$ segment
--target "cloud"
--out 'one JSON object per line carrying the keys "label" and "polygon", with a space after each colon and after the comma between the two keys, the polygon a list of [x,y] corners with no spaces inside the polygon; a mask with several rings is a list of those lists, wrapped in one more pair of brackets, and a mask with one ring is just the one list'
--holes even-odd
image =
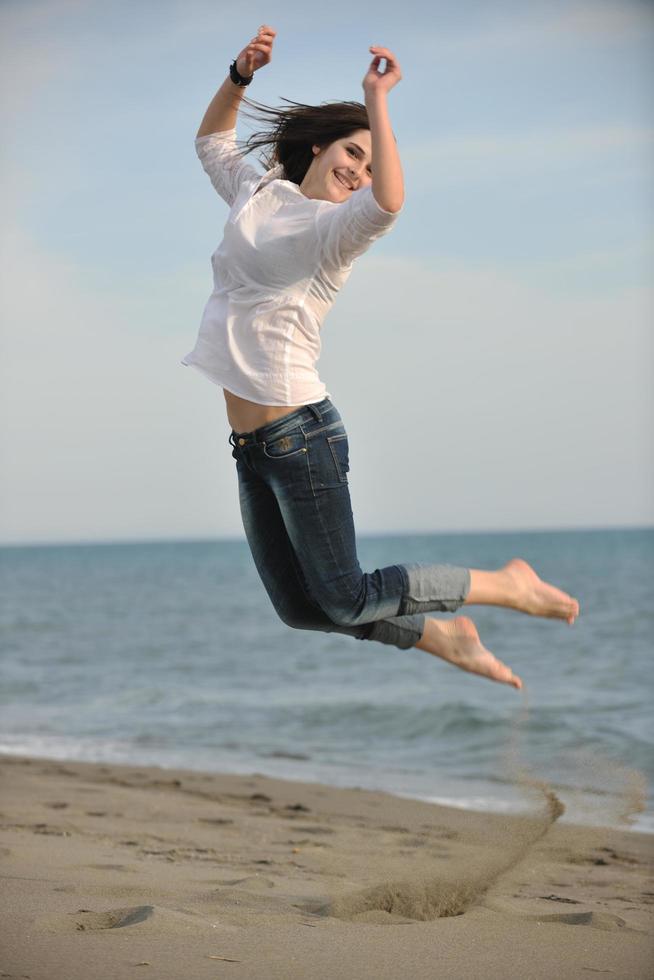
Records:
{"label": "cloud", "polygon": [[432,45],[441,53],[489,55],[507,53],[513,50],[557,48],[571,45],[582,46],[638,40],[654,30],[654,16],[650,3],[631,0],[592,0],[578,3],[534,2],[529,4],[505,2],[488,4],[477,9],[473,18],[466,17],[462,22],[439,30],[436,35],[420,30],[418,40],[419,46]]}
{"label": "cloud", "polygon": [[417,180],[458,182],[514,175],[523,180],[538,174],[555,174],[586,165],[590,179],[603,167],[612,167],[619,172],[627,166],[640,168],[643,174],[649,173],[654,147],[654,129],[636,126],[598,125],[582,127],[549,128],[516,133],[505,133],[446,135],[441,139],[431,139],[402,148],[403,161],[414,169]]}
{"label": "cloud", "polygon": [[536,29],[540,38],[544,32],[549,36],[584,42],[594,39],[605,39],[611,41],[626,38],[640,38],[642,34],[654,28],[654,17],[651,6],[648,2],[635,2],[628,0],[592,0],[592,2],[565,4],[549,17],[546,12],[549,5],[544,5],[541,14],[533,18],[532,27]]}

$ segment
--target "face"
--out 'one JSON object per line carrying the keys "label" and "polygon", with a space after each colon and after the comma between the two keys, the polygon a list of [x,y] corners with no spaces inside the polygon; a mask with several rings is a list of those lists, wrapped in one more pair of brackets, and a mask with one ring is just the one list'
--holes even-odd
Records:
{"label": "face", "polygon": [[372,183],[371,160],[371,138],[369,130],[361,129],[322,148],[318,146],[313,147],[314,158],[299,189],[309,198],[341,203],[347,200],[355,190],[368,186]]}

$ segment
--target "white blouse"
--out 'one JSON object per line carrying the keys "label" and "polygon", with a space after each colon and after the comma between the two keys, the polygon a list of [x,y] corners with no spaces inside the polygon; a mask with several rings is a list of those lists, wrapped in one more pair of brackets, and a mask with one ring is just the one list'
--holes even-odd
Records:
{"label": "white blouse", "polygon": [[204,310],[195,348],[181,361],[198,369],[216,384],[245,399],[264,405],[301,405],[319,401],[328,395],[315,367],[321,351],[320,325],[351,270],[352,261],[393,226],[398,214],[385,211],[377,204],[370,185],[352,193],[348,201],[337,203],[307,198],[295,183],[281,178],[281,164],[262,175],[246,161],[236,143],[236,129],[196,138],[196,151],[218,194],[231,206],[222,241],[212,256],[214,288]]}

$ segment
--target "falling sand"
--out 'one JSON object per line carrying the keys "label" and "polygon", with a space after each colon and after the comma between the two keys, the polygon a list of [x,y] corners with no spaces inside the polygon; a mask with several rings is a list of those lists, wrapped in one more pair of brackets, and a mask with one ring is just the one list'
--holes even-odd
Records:
{"label": "falling sand", "polygon": [[[549,828],[562,814],[565,808],[552,789],[544,782],[535,780],[523,772],[520,779],[527,784],[532,792],[537,791],[541,799],[540,812],[511,822],[511,828],[504,833],[494,830],[492,844],[492,858],[486,853],[483,859],[470,866],[436,874],[427,870],[406,880],[388,880],[337,899],[322,909],[323,913],[342,919],[363,919],[367,921],[391,921],[406,920],[430,920],[442,917],[461,915],[482,897],[498,877],[522,860],[530,847],[544,836]],[[517,751],[516,730],[527,721],[524,710],[515,725],[511,740],[511,756]],[[381,918],[373,913],[385,913]]]}
{"label": "falling sand", "polygon": [[[511,781],[522,789],[525,795],[537,802],[536,811],[521,818],[515,818],[502,830],[489,830],[484,857],[456,869],[436,871],[427,869],[404,880],[385,880],[380,883],[335,899],[320,909],[321,913],[341,919],[374,922],[425,921],[443,917],[460,915],[479,902],[496,880],[519,863],[565,811],[565,807],[552,787],[545,781],[535,777],[521,760],[520,745],[521,737],[528,720],[527,690],[523,687],[523,705],[513,724],[503,767]],[[624,790],[620,795],[620,815],[623,820],[629,815],[642,809],[645,792],[645,784],[642,774],[622,768],[619,773]],[[593,768],[605,774],[618,773],[618,766],[594,753]]]}
{"label": "falling sand", "polygon": [[377,918],[369,916],[372,911],[390,914],[396,922],[399,917],[406,920],[432,920],[440,917],[460,915],[480,899],[500,875],[506,872],[521,860],[533,844],[545,835],[550,826],[564,811],[564,806],[552,791],[543,784],[542,790],[545,806],[540,814],[512,821],[511,829],[503,841],[496,831],[492,858],[485,857],[475,868],[434,874],[427,871],[404,881],[387,881],[335,900],[322,910],[326,914],[343,919],[363,918],[374,922]]}

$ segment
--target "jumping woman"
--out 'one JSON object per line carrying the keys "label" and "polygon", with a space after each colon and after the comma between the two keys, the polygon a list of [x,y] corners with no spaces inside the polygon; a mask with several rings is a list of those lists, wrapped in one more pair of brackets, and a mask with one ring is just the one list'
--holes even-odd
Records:
{"label": "jumping woman", "polygon": [[[237,145],[235,125],[245,90],[255,72],[270,62],[276,32],[265,24],[230,66],[230,72],[207,109],[196,138],[196,151],[213,185],[230,209],[221,243],[212,257],[214,288],[204,311],[196,346],[183,360],[223,388],[239,485],[240,506],[245,532],[259,575],[280,618],[292,628],[340,633],[405,649],[416,647],[465,670],[520,689],[522,680],[481,644],[476,628],[467,616],[443,621],[424,615],[436,611],[453,612],[463,605],[489,604],[573,623],[580,609],[576,600],[540,579],[526,562],[515,557],[499,570],[489,571],[437,564],[398,564],[363,573],[358,561],[348,483],[348,441],[343,422],[317,372],[322,322],[351,271],[353,261],[393,227],[404,201],[403,175],[387,106],[388,93],[401,79],[400,66],[390,49],[371,46],[372,60],[363,79],[364,103],[340,102],[311,106],[286,100],[288,107],[273,109],[245,99],[251,115],[267,120],[268,129],[252,135],[241,150]],[[266,148],[264,176],[246,161],[248,151]]]}

